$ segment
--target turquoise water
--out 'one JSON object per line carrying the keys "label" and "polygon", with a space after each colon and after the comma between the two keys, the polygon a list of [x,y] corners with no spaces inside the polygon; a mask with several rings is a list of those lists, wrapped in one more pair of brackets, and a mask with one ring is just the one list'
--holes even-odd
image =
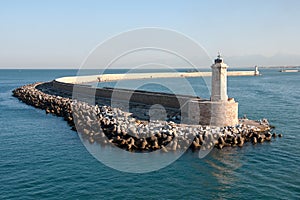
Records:
{"label": "turquoise water", "polygon": [[[229,148],[221,150],[213,150],[205,159],[199,159],[197,153],[187,152],[179,159],[167,167],[155,172],[143,174],[131,174],[117,171],[107,167],[91,156],[84,147],[79,138],[61,118],[45,114],[45,112],[26,105],[11,96],[11,91],[18,86],[39,81],[51,80],[57,77],[75,75],[76,70],[0,70],[0,199],[146,199],[300,199],[300,193],[300,145],[300,124],[299,120],[300,110],[299,100],[300,94],[300,73],[280,73],[274,70],[262,70],[263,76],[257,77],[228,77],[229,96],[235,97],[239,104],[239,115],[247,114],[249,118],[257,119],[265,117],[276,127],[276,131],[284,134],[284,138],[278,138],[270,143],[259,144],[255,146],[247,145],[242,148]],[[188,79],[194,88],[205,88],[199,85],[199,79]],[[149,90],[160,90],[154,87]]]}

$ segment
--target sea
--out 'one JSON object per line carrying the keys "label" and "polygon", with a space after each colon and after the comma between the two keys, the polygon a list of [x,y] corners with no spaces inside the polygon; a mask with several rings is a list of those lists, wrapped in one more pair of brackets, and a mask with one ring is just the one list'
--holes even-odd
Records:
{"label": "sea", "polygon": [[[90,154],[82,143],[77,133],[71,130],[63,119],[52,115],[46,115],[45,111],[28,106],[12,96],[12,90],[23,85],[36,82],[49,81],[59,77],[76,75],[78,70],[48,70],[0,70],[0,199],[114,199],[300,199],[300,73],[281,73],[274,69],[261,69],[262,76],[228,77],[228,95],[239,102],[239,117],[246,115],[249,119],[258,119],[267,118],[271,124],[276,127],[275,132],[284,134],[282,138],[277,138],[270,142],[255,145],[247,144],[243,147],[216,149],[212,150],[208,155],[200,159],[197,152],[186,151],[181,157],[169,165],[161,169],[147,173],[127,173],[109,167],[96,159]],[[187,80],[198,96],[207,98],[204,82],[197,78],[191,78]],[[128,82],[128,87],[139,83],[141,89],[167,92],[166,87],[160,87],[157,83],[143,86],[139,80]],[[176,80],[168,79],[169,83],[184,94],[185,90]],[[109,73],[121,73],[125,70],[113,70]],[[113,83],[105,86],[117,86]]]}

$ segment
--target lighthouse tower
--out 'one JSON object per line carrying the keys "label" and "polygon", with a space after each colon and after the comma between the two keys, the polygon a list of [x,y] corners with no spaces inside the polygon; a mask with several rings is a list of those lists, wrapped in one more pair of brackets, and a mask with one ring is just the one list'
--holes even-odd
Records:
{"label": "lighthouse tower", "polygon": [[238,124],[238,103],[234,101],[234,98],[228,98],[227,91],[227,70],[228,66],[224,63],[220,53],[215,60],[213,65],[211,66],[212,70],[212,81],[211,96],[210,103],[208,103],[210,112],[210,125],[217,126],[228,126],[228,125],[232,126]]}
{"label": "lighthouse tower", "polygon": [[219,53],[217,57],[215,60],[213,65],[211,66],[212,70],[212,86],[211,97],[211,101],[226,101],[228,100],[227,91],[227,70],[228,66],[224,63],[222,58],[220,54]]}
{"label": "lighthouse tower", "polygon": [[217,58],[214,60],[214,64],[211,67],[212,71],[212,75],[211,96],[210,100],[193,100],[189,102],[187,111],[188,115],[188,119],[192,119],[192,122],[198,121],[200,125],[206,125],[223,127],[226,126],[234,126],[239,123],[238,114],[238,102],[235,102],[234,98],[228,98],[227,93],[227,70],[228,66],[224,63],[222,58],[219,53]]}

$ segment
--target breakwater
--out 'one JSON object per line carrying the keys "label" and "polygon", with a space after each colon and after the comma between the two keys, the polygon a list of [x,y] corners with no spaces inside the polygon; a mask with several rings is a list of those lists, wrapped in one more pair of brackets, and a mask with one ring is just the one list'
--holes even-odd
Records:
{"label": "breakwater", "polygon": [[[154,92],[149,92],[137,90],[132,90],[109,88],[97,88],[87,85],[83,85],[84,81],[91,82],[94,76],[80,77],[75,81],[76,77],[72,77],[60,78],[53,81],[53,87],[59,91],[63,91],[76,94],[103,99],[104,98],[115,101],[120,101],[134,103],[134,106],[130,106],[134,109],[137,103],[140,104],[146,105],[141,107],[147,107],[147,105],[154,105],[157,104],[163,106],[166,110],[168,115],[173,115],[175,111],[180,114],[181,122],[187,124],[213,125],[214,126],[233,126],[238,124],[238,104],[232,97],[230,100],[221,102],[213,102],[209,100],[194,96],[173,94]],[[140,116],[140,112],[145,113],[139,108],[140,109],[133,114]],[[124,107],[120,103],[117,107]],[[76,82],[76,84],[72,82]]]}
{"label": "breakwater", "polygon": [[166,121],[159,120],[149,121],[141,120],[132,116],[132,113],[125,112],[118,108],[113,108],[107,105],[91,105],[85,102],[72,99],[68,91],[58,90],[53,87],[53,82],[48,83],[37,83],[28,85],[18,88],[13,91],[13,95],[26,104],[42,109],[47,113],[62,117],[67,121],[69,125],[91,143],[99,143],[116,146],[129,151],[135,151],[139,152],[161,150],[165,152],[170,151],[184,150],[188,148],[205,150],[215,147],[221,149],[224,147],[233,147],[237,146],[241,147],[246,143],[262,143],[266,141],[271,141],[272,137],[277,137],[276,133],[271,133],[271,127],[267,120],[254,121],[243,119],[235,126],[229,126],[221,127],[183,124],[178,124],[173,121],[170,115],[170,120]]}
{"label": "breakwater", "polygon": [[[82,76],[64,77],[56,79],[59,82],[78,84],[94,82],[109,82],[121,80],[129,80],[144,79],[165,78],[180,78],[201,77],[208,77],[212,76],[212,72],[162,72],[160,73],[138,73],[116,74],[112,74],[92,75]],[[260,75],[259,72],[255,71],[228,71],[226,76],[255,76]]]}

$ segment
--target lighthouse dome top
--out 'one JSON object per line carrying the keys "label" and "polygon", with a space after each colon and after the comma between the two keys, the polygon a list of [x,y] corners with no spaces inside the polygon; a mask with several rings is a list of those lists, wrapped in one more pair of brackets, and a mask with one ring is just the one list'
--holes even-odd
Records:
{"label": "lighthouse dome top", "polygon": [[223,63],[223,59],[221,55],[220,54],[219,52],[218,55],[216,59],[214,60],[216,65],[218,63]]}

